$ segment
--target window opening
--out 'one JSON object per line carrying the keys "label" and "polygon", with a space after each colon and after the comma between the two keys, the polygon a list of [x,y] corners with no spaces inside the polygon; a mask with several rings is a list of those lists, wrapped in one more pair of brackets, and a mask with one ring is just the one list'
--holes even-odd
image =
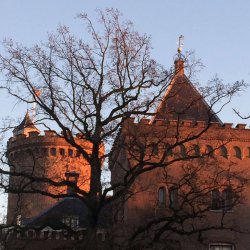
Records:
{"label": "window opening", "polygon": [[170,208],[175,209],[178,207],[178,188],[176,186],[172,186],[174,187],[171,187],[169,192],[170,204]]}
{"label": "window opening", "polygon": [[241,151],[239,147],[235,146],[234,149],[234,156],[239,159],[243,158],[242,157]]}
{"label": "window opening", "polygon": [[165,187],[160,187],[158,191],[158,206],[162,208],[166,207],[166,191]]}
{"label": "window opening", "polygon": [[232,210],[233,204],[233,192],[231,187],[228,187],[224,189],[222,193],[223,203],[223,207],[224,211],[228,211]]}
{"label": "window opening", "polygon": [[63,223],[67,226],[73,229],[77,229],[79,226],[79,220],[78,216],[64,216],[62,220]]}
{"label": "window opening", "polygon": [[153,144],[152,147],[152,155],[158,155],[158,145],[157,144]]}
{"label": "window opening", "polygon": [[59,151],[60,155],[63,156],[65,155],[65,150],[62,148],[60,148]]}
{"label": "window opening", "polygon": [[213,191],[212,189],[212,202],[211,209],[214,210],[220,210],[221,208],[221,200],[220,193],[218,189],[214,189]]}
{"label": "window opening", "polygon": [[228,154],[227,150],[225,146],[221,146],[220,149],[220,155],[225,158],[228,158]]}
{"label": "window opening", "polygon": [[173,152],[170,144],[168,142],[167,144],[166,142],[165,147],[166,156],[172,156],[173,154]]}
{"label": "window opening", "polygon": [[51,147],[50,152],[52,156],[56,156],[56,148],[52,148]]}
{"label": "window opening", "polygon": [[208,145],[207,146],[207,152],[208,156],[214,157],[214,151],[212,146]]}
{"label": "window opening", "polygon": [[73,150],[72,149],[68,149],[68,156],[72,157],[73,155]]}

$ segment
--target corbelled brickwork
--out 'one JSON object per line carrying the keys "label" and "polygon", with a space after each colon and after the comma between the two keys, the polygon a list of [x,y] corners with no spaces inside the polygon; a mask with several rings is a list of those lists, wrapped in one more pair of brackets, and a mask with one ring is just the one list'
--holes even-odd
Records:
{"label": "corbelled brickwork", "polygon": [[[87,163],[76,149],[71,146],[62,138],[53,131],[45,131],[45,135],[41,135],[37,132],[30,131],[28,135],[20,134],[9,139],[8,146],[8,157],[11,171],[15,173],[26,173],[35,179],[38,178],[47,178],[52,181],[59,182],[65,180],[65,174],[67,172],[79,173],[78,183],[78,187],[86,191],[89,189],[89,183],[90,169]],[[34,181],[32,184],[30,178],[10,176],[10,188],[17,188],[18,194],[14,194],[10,192],[8,202],[8,218],[7,220],[9,224],[14,223],[15,225],[18,216],[23,220],[31,218],[36,216],[58,202],[59,198],[54,198],[53,195],[66,194],[66,185],[57,187],[48,183]],[[91,144],[85,140],[80,138],[75,138],[76,142],[87,151],[91,149]],[[48,193],[51,196],[42,195],[44,191],[44,194]],[[24,193],[27,192],[34,192],[34,194],[30,193]]]}

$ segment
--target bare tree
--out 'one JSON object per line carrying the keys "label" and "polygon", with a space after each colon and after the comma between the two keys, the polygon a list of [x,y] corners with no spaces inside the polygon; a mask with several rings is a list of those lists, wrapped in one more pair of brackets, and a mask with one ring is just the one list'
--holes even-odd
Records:
{"label": "bare tree", "polygon": [[[15,171],[15,161],[10,162],[11,171],[1,167],[1,173],[21,180],[22,185],[15,186],[1,183],[1,187],[10,193],[38,193],[55,198],[66,197],[70,194],[58,192],[53,193],[49,188],[45,189],[44,186],[63,187],[72,186],[75,190],[74,196],[86,204],[89,210],[89,224],[86,248],[95,249],[95,241],[97,226],[100,214],[103,208],[127,199],[133,194],[137,180],[147,172],[159,169],[166,172],[165,182],[169,183],[167,169],[176,162],[200,158],[202,156],[192,154],[180,155],[176,158],[170,158],[168,152],[200,138],[210,127],[210,123],[221,109],[237,91],[244,87],[244,82],[237,82],[231,85],[224,86],[216,78],[212,84],[200,90],[204,93],[202,97],[209,101],[209,106],[205,126],[197,128],[194,133],[183,134],[181,114],[185,114],[187,108],[197,103],[197,99],[192,101],[183,110],[179,111],[176,126],[155,134],[150,131],[141,134],[134,126],[129,127],[132,116],[139,119],[143,117],[156,116],[156,108],[164,93],[171,83],[173,76],[179,73],[176,69],[166,70],[151,57],[151,49],[150,38],[135,31],[131,22],[121,20],[121,16],[118,11],[111,9],[99,13],[100,30],[96,28],[92,20],[85,13],[77,16],[85,25],[84,39],[72,35],[67,27],[61,25],[55,34],[51,34],[45,43],[28,48],[15,43],[11,40],[4,40],[5,54],[0,55],[0,69],[6,81],[1,87],[21,102],[37,105],[37,117],[36,124],[41,125],[50,130],[62,130],[56,135],[62,138],[79,152],[90,167],[89,191],[82,189],[73,182],[66,180],[58,180],[45,175],[34,175],[34,169],[38,160],[36,155],[30,154],[34,163],[28,171]],[[110,169],[118,166],[124,170],[124,174],[106,186],[102,185],[102,177],[110,157]],[[185,174],[178,182],[180,187],[185,186],[192,194],[198,184],[193,181],[193,172],[189,172],[187,166],[182,169]],[[156,158],[155,152],[147,153],[156,145],[166,143],[171,133],[174,137],[167,151]],[[172,221],[168,228],[182,235],[181,231],[171,226],[177,221],[181,225],[189,218],[190,214],[183,218],[179,215],[177,210],[173,210],[171,216],[167,218]],[[116,152],[125,152],[133,163],[130,168],[125,166],[123,162],[118,162]],[[198,206],[196,202],[210,192],[219,183],[214,183],[209,189],[197,191],[199,199],[192,196],[193,206]],[[148,224],[141,225],[132,237],[134,239],[143,232],[155,225],[155,221]],[[91,148],[87,149],[79,142],[79,138],[90,143]],[[165,228],[161,226],[153,239],[158,239]],[[197,217],[208,209],[208,205],[196,212]],[[217,107],[218,112],[212,113],[213,107]],[[242,185],[236,185],[237,193]],[[2,162],[6,163],[6,159],[2,158]],[[185,56],[182,61],[188,61]],[[179,208],[184,207],[181,202]],[[219,143],[219,147],[225,142]]]}

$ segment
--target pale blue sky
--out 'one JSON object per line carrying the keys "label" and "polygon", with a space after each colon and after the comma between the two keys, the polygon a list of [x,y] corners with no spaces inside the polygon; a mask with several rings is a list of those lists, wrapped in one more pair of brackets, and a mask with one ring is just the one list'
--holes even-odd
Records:
{"label": "pale blue sky", "polygon": [[[76,14],[82,11],[93,14],[94,10],[98,8],[103,9],[109,7],[113,7],[119,9],[124,15],[124,17],[133,21],[136,29],[140,32],[152,35],[152,42],[154,49],[153,53],[155,58],[161,63],[169,67],[173,62],[173,56],[176,52],[176,45],[177,37],[182,33],[185,37],[185,43],[184,50],[195,50],[196,58],[201,58],[206,68],[202,70],[198,77],[200,81],[205,83],[217,73],[226,82],[231,82],[237,80],[244,79],[250,83],[250,71],[249,64],[250,52],[248,46],[250,43],[250,1],[246,0],[192,0],[188,1],[184,0],[111,0],[45,0],[41,1],[27,0],[0,0],[0,40],[10,37],[17,41],[26,45],[30,45],[45,39],[47,32],[53,32],[60,23],[70,26],[74,32],[84,35],[84,31],[79,21],[75,19]],[[233,102],[231,106],[239,109],[245,113],[250,112],[248,107],[250,103],[248,99],[250,89]],[[220,116],[224,122],[242,122],[239,118],[235,116],[230,106]],[[13,103],[8,102],[0,105],[0,115],[6,113],[15,116],[15,107],[12,111]]]}
{"label": "pale blue sky", "polygon": [[[250,84],[250,52],[249,48],[250,40],[250,0],[244,0],[140,0],[37,0],[0,0],[0,40],[10,38],[26,45],[31,45],[45,39],[47,32],[53,32],[60,23],[70,26],[74,32],[84,36],[84,31],[79,21],[75,19],[76,14],[83,11],[93,15],[95,8],[103,9],[109,7],[117,8],[123,13],[125,18],[132,20],[137,30],[142,33],[146,33],[152,35],[153,55],[158,61],[169,68],[173,63],[173,57],[176,52],[176,42],[179,35],[183,34],[185,38],[184,50],[195,50],[196,57],[201,59],[206,67],[197,75],[200,81],[205,83],[217,73],[223,79],[225,83],[243,79]],[[237,123],[241,122],[250,124],[250,121],[243,121],[233,113],[232,107],[239,109],[244,114],[250,113],[250,88],[232,102],[226,110],[219,115],[222,121]],[[13,101],[0,93],[0,117],[7,115],[14,117],[24,114],[25,108],[18,109]],[[0,75],[0,80],[4,79]]]}

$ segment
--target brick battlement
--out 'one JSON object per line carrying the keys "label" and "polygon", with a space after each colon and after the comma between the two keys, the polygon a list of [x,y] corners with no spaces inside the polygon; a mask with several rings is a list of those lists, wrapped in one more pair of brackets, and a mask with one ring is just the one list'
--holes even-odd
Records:
{"label": "brick battlement", "polygon": [[127,131],[126,133],[134,132],[139,135],[138,131],[140,131],[140,134],[145,137],[145,135],[154,137],[156,136],[174,138],[178,135],[180,138],[184,138],[191,134],[193,135],[201,133],[199,136],[199,139],[214,140],[222,140],[222,137],[224,142],[233,141],[246,142],[250,142],[250,128],[245,125],[247,124],[238,124],[235,126],[231,123],[226,123],[212,122],[208,123],[204,121],[182,120],[183,121],[171,120],[158,119],[152,120],[143,118],[138,121],[133,118],[128,118],[123,126],[124,132]]}
{"label": "brick battlement", "polygon": [[[23,149],[24,148],[29,147],[58,146],[66,146],[70,147],[70,145],[66,142],[65,138],[62,137],[54,131],[45,131],[44,135],[42,135],[37,132],[29,132],[29,136],[27,136],[23,134],[13,137],[10,138],[7,145],[9,151],[16,150],[19,148]],[[76,137],[75,138],[76,142],[86,147],[90,146],[90,143],[86,140],[78,136]]]}
{"label": "brick battlement", "polygon": [[[156,119],[152,122],[151,120],[146,118],[142,118],[139,122],[135,122],[135,118],[130,117],[132,118],[127,119],[125,123],[126,124],[138,124],[143,125],[160,126],[164,126],[168,125],[172,126],[189,127],[198,127],[203,128],[207,126],[207,123],[203,121],[184,120],[180,121],[174,120],[169,120],[167,121],[163,119]],[[241,123],[234,126],[233,123],[225,123],[221,124],[218,122],[210,122],[208,126],[210,128],[226,129],[241,130],[250,130],[250,127],[245,127],[248,125],[244,124],[241,124]]]}

